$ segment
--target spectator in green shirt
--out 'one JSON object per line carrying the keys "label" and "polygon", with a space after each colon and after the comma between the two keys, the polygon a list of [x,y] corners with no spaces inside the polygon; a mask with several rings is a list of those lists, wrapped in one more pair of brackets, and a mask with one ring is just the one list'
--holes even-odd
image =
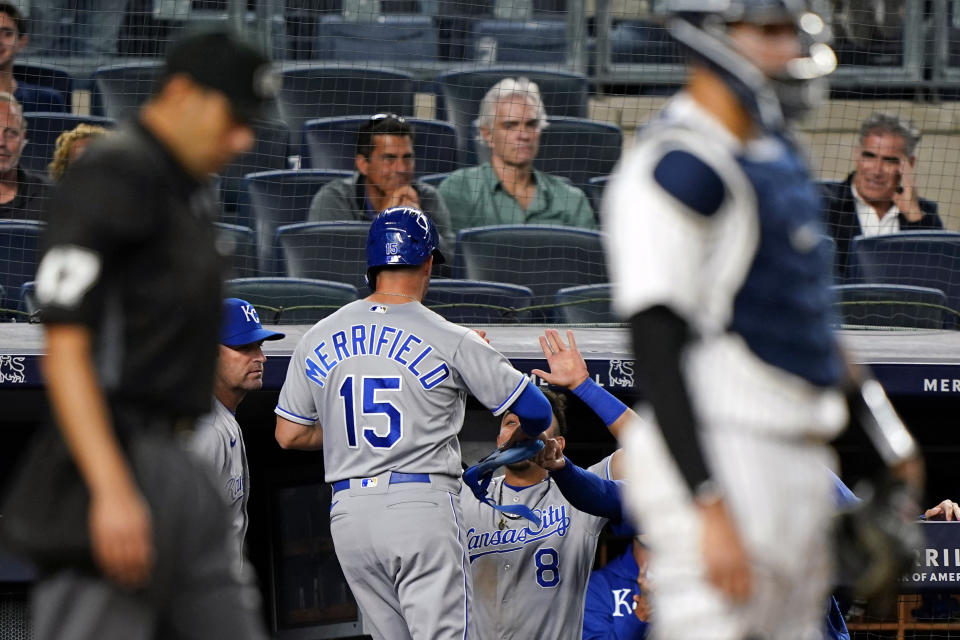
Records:
{"label": "spectator in green shirt", "polygon": [[500,224],[545,224],[571,226],[592,229],[596,228],[596,220],[585,194],[579,189],[558,178],[538,171],[533,166],[539,147],[540,134],[547,125],[546,113],[537,85],[526,78],[504,78],[490,89],[481,102],[479,120],[480,142],[490,149],[490,162],[456,171],[440,184],[439,191],[450,212],[454,231],[472,227]]}

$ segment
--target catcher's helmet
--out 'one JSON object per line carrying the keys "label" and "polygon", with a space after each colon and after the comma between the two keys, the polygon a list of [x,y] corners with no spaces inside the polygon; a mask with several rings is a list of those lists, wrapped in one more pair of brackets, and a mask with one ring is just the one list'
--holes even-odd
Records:
{"label": "catcher's helmet", "polygon": [[369,230],[366,250],[368,282],[372,287],[374,283],[371,273],[372,269],[393,266],[415,266],[423,264],[433,254],[435,262],[442,263],[446,260],[438,248],[438,233],[435,225],[428,216],[416,208],[403,206],[390,208],[383,211],[374,219]]}
{"label": "catcher's helmet", "polygon": [[[658,13],[665,18],[669,31],[692,55],[722,77],[761,126],[769,130],[780,130],[787,121],[799,118],[822,100],[826,90],[825,76],[836,68],[836,56],[827,43],[831,36],[829,25],[811,8],[812,0],[660,0]],[[801,46],[800,57],[793,60],[779,73],[769,76],[761,71],[755,63],[735,47],[726,30],[734,22],[760,25],[783,24],[795,25]]]}

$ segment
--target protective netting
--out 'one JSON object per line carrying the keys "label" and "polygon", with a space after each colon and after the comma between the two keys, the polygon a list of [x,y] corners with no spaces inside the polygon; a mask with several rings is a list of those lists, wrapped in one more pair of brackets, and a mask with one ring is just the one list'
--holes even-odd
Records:
{"label": "protective netting", "polygon": [[942,593],[911,594],[899,596],[895,601],[891,600],[880,606],[864,603],[855,603],[848,609],[847,626],[852,640],[879,640],[886,639],[937,640],[960,637],[960,603],[954,595],[946,591]]}
{"label": "protective netting", "polygon": [[[79,125],[109,128],[133,115],[152,90],[169,43],[185,32],[227,24],[239,27],[272,54],[283,82],[275,112],[257,125],[255,147],[226,167],[214,181],[228,266],[229,290],[243,292],[276,322],[313,323],[351,295],[364,296],[362,226],[388,198],[370,197],[371,189],[390,194],[412,182],[420,205],[438,222],[447,263],[433,274],[446,281],[429,303],[460,322],[614,322],[600,244],[604,227],[598,215],[607,179],[624,149],[684,80],[684,57],[643,0],[88,0],[16,0],[25,17],[17,26],[9,14],[0,15],[14,29],[11,67],[0,59],[0,91],[15,89],[6,79],[12,69],[27,131],[4,146],[20,145],[19,172],[6,171],[2,190],[1,216],[17,222],[0,222],[0,306],[6,319],[21,321],[37,316],[31,287],[45,194],[23,175],[48,176],[58,135]],[[952,0],[926,2],[843,0],[828,5],[840,67],[831,78],[831,98],[801,127],[817,177],[850,212],[855,205],[847,176],[856,168],[860,125],[876,112],[894,113],[922,133],[909,179],[919,208],[899,225],[900,234],[853,240],[856,235],[890,232],[889,225],[860,229],[826,216],[837,253],[838,324],[861,327],[954,327],[960,304],[960,200],[954,195],[958,161],[956,96],[960,81],[960,5]],[[485,121],[480,101],[501,79],[522,77],[537,83],[547,125],[535,133],[536,168],[557,181],[539,181],[533,199],[516,198],[496,176],[479,169],[497,150],[495,109]],[[361,167],[359,158],[378,149],[358,150],[358,135],[376,114],[395,114],[412,132],[412,164],[394,158],[394,166]],[[478,234],[473,228],[503,227]]]}

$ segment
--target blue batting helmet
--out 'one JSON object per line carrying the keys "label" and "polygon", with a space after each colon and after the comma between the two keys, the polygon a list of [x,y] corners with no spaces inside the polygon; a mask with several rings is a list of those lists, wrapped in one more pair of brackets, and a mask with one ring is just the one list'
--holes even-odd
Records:
{"label": "blue batting helmet", "polygon": [[[412,207],[401,206],[384,210],[374,219],[369,230],[366,250],[368,275],[373,268],[404,265],[415,266],[423,264],[432,254],[436,262],[442,263],[446,260],[438,248],[439,239],[436,227],[430,218],[420,210]],[[368,279],[372,287],[373,282]]]}
{"label": "blue batting helmet", "polygon": [[[815,10],[816,0],[660,0],[658,13],[667,18],[667,25],[672,35],[698,59],[721,76],[760,125],[771,130],[778,130],[788,122],[799,118],[821,101],[826,91],[825,76],[834,70],[837,63],[835,54],[828,45],[831,35],[829,26]],[[769,76],[761,71],[756,64],[734,46],[726,31],[727,26],[735,23],[747,23],[759,25],[778,24],[792,24],[796,26],[802,49],[800,57],[792,60],[782,72]]]}

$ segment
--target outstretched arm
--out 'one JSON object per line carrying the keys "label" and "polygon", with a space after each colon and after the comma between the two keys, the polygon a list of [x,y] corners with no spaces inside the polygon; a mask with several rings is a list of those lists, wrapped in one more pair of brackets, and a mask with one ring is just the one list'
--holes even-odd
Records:
{"label": "outstretched arm", "polygon": [[560,491],[570,502],[574,508],[589,514],[606,518],[617,524],[624,520],[623,506],[617,482],[604,479],[574,464],[562,454],[562,448],[556,439],[548,437],[544,448],[534,460],[536,464],[548,470]]}

